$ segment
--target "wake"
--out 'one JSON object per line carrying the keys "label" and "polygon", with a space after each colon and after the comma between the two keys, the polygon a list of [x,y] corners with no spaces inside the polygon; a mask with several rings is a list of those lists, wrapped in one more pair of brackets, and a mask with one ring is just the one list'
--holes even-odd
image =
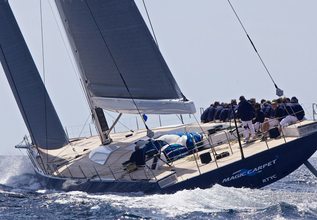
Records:
{"label": "wake", "polygon": [[164,218],[186,218],[190,219],[200,216],[206,219],[215,218],[235,218],[242,219],[257,216],[262,219],[278,219],[282,216],[287,216],[294,215],[294,217],[307,216],[311,216],[316,217],[317,205],[316,192],[290,192],[286,190],[279,191],[270,189],[253,189],[225,187],[216,185],[208,189],[185,190],[172,194],[161,195],[157,194],[152,195],[136,194],[89,194],[82,192],[54,193],[46,194],[47,198],[57,204],[65,206],[83,206],[91,210],[97,210],[102,213],[111,211],[121,213],[126,213],[147,218],[155,218],[159,219]]}
{"label": "wake", "polygon": [[[208,189],[183,190],[173,194],[163,195],[156,194],[152,195],[145,195],[141,193],[132,193],[122,194],[108,193],[90,194],[82,192],[58,192],[50,190],[43,190],[39,182],[27,157],[21,156],[0,156],[0,165],[1,169],[0,178],[0,191],[14,197],[36,195],[36,199],[45,201],[49,206],[56,207],[78,207],[79,210],[88,210],[99,216],[105,216],[110,213],[119,214],[131,218],[135,216],[158,219],[167,218],[185,218],[189,219],[198,217],[203,219],[220,218],[235,218],[239,219],[252,218],[255,216],[260,219],[280,219],[284,217],[299,218],[317,218],[317,179],[310,174],[308,170],[302,167],[287,177],[269,186],[262,189],[253,189],[225,187],[216,185]],[[315,157],[310,160],[315,166],[317,163],[317,158]]]}

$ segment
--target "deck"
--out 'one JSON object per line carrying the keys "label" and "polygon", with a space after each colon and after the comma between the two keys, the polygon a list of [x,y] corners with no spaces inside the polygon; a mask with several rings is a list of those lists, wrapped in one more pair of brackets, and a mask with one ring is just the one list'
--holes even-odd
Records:
{"label": "deck", "polygon": [[[100,147],[100,139],[96,136],[74,140],[69,144],[60,149],[54,150],[40,150],[42,156],[37,160],[39,164],[46,164],[45,169],[48,174],[60,177],[65,177],[89,179],[139,181],[137,180],[156,181],[161,180],[173,174],[178,182],[182,181],[227,165],[241,159],[240,147],[236,137],[229,129],[224,129],[204,138],[201,149],[195,153],[182,158],[167,164],[159,160],[159,166],[155,169],[150,168],[154,159],[147,161],[145,166],[139,167],[132,169],[126,168],[122,164],[129,159],[134,149],[136,141],[148,139],[145,130],[136,131],[130,136],[128,135],[132,133],[119,133],[110,135],[113,141],[110,145],[106,146],[108,150],[112,151],[104,163],[97,163],[89,158],[89,154]],[[288,127],[284,129],[280,138],[276,139],[269,139],[265,142],[258,139],[255,142],[243,145],[243,151],[245,158],[252,156],[268,149],[276,147],[286,142],[292,141],[312,131],[317,131],[317,123],[312,121],[304,121]],[[181,125],[154,129],[155,137],[159,137],[163,134],[168,134],[183,131],[194,131],[202,133],[201,129],[206,133],[211,128],[219,123],[208,123],[200,125],[195,124],[187,125]],[[211,163],[203,164],[200,159],[200,155],[209,152],[212,158]],[[229,152],[231,156],[216,160],[214,155],[225,151]],[[222,123],[223,127],[228,127],[229,123]]]}

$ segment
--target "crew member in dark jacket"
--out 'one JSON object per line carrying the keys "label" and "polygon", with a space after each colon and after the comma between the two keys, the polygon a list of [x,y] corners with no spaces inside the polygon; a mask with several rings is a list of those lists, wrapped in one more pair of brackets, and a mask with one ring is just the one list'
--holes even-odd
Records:
{"label": "crew member in dark jacket", "polygon": [[270,118],[274,117],[274,111],[273,109],[270,101],[267,101],[262,104],[262,108],[261,108],[266,118]]}
{"label": "crew member in dark jacket", "polygon": [[229,117],[230,109],[228,104],[224,104],[223,108],[220,113],[219,118],[220,121],[225,122],[229,120]]}
{"label": "crew member in dark jacket", "polygon": [[284,118],[281,120],[280,125],[283,127],[285,127],[291,124],[293,124],[300,120],[303,120],[305,115],[304,109],[302,107],[298,102],[297,98],[296,97],[292,97],[291,102],[286,104],[286,111],[288,115]]}
{"label": "crew member in dark jacket", "polygon": [[217,106],[215,110],[214,120],[221,120],[220,117],[220,115],[223,109],[224,109],[223,104],[221,104]]}
{"label": "crew member in dark jacket", "polygon": [[209,110],[207,118],[208,122],[213,121],[214,121],[214,119],[217,106],[218,108],[219,102],[215,101],[217,102],[214,102],[213,106],[209,108],[211,109]]}
{"label": "crew member in dark jacket", "polygon": [[212,109],[213,105],[212,104],[207,108],[205,109],[201,116],[201,118],[200,118],[202,123],[206,123],[210,121],[208,121],[208,115],[211,107]]}
{"label": "crew member in dark jacket", "polygon": [[250,135],[253,140],[255,136],[255,132],[252,120],[255,116],[255,111],[251,104],[246,100],[244,96],[240,96],[239,100],[240,100],[237,111],[238,117],[241,119],[243,128],[244,128],[244,141],[247,142],[249,141]]}
{"label": "crew member in dark jacket", "polygon": [[265,116],[262,110],[261,109],[261,105],[258,103],[256,103],[255,106],[255,119],[252,120],[254,121],[252,121],[254,125],[254,127],[256,131],[260,131],[261,127],[261,126],[263,123],[265,119]]}
{"label": "crew member in dark jacket", "polygon": [[230,120],[234,119],[234,115],[236,111],[237,113],[237,109],[238,107],[236,99],[232,99],[231,102],[230,106],[229,107],[230,110],[229,115],[229,120]]}
{"label": "crew member in dark jacket", "polygon": [[286,117],[287,116],[286,109],[285,105],[280,98],[276,100],[277,104],[277,108],[275,110],[275,114],[274,116],[277,120],[282,121],[282,119]]}

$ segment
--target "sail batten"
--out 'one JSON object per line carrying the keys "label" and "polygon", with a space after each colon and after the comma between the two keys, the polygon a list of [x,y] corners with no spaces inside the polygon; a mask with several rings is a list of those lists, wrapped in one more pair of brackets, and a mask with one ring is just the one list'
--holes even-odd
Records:
{"label": "sail batten", "polygon": [[[160,52],[137,7],[133,0],[95,0],[87,1],[55,0],[74,53],[81,70],[86,86],[91,97],[101,98],[115,98],[123,100],[127,99],[150,100],[183,100],[183,95]],[[189,107],[187,113],[193,113],[193,108]],[[114,109],[115,107],[109,108],[120,112],[121,109]],[[184,112],[183,105],[179,112]],[[157,106],[153,105],[154,111]],[[104,104],[97,106],[101,108]],[[142,109],[142,106],[136,107]]]}

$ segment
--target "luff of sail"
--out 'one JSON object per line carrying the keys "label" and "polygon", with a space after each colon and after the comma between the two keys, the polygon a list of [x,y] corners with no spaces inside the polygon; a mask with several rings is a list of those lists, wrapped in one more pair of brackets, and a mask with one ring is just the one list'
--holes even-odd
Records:
{"label": "luff of sail", "polygon": [[159,50],[136,5],[133,0],[94,0],[88,1],[56,0],[58,10],[61,16],[63,22],[77,62],[81,70],[81,74],[89,95],[95,106],[108,110],[125,113],[145,113],[168,114],[176,114],[195,113],[195,107],[193,102],[186,99],[179,88]]}
{"label": "luff of sail", "polygon": [[69,142],[52,103],[30,53],[7,0],[0,0],[0,60],[17,103],[31,137],[33,144],[41,148],[50,149],[60,148]]}

